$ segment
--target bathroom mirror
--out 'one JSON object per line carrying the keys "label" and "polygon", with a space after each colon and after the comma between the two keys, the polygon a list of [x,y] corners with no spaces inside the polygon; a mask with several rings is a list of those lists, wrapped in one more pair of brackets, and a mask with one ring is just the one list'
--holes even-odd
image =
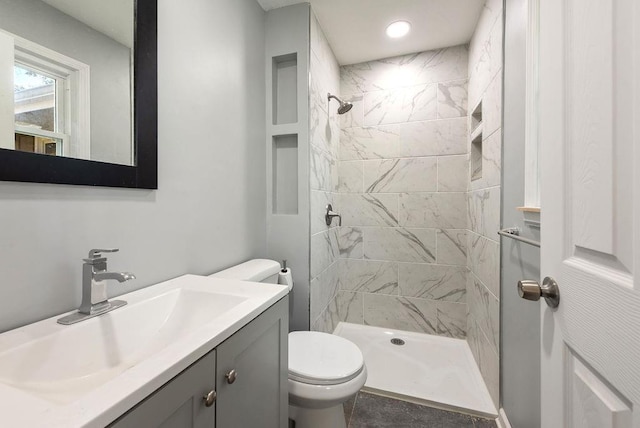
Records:
{"label": "bathroom mirror", "polygon": [[0,180],[153,189],[157,186],[157,0],[0,0]]}

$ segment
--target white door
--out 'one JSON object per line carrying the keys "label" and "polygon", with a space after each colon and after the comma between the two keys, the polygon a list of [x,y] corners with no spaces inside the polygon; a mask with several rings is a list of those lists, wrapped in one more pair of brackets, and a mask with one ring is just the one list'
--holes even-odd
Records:
{"label": "white door", "polygon": [[560,287],[560,306],[554,311],[542,302],[541,347],[542,426],[546,428],[565,427],[585,428],[640,427],[640,282],[638,275],[640,267],[640,0],[540,0],[540,108],[542,251],[541,256],[541,275],[555,278]]}

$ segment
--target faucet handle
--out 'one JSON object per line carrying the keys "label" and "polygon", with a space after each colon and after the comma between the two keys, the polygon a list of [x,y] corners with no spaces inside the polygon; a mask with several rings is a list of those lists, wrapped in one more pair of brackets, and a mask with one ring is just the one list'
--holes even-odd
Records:
{"label": "faucet handle", "polygon": [[89,251],[88,259],[94,259],[99,258],[101,257],[101,253],[110,253],[117,252],[120,250],[117,248],[113,248],[109,249],[93,249]]}

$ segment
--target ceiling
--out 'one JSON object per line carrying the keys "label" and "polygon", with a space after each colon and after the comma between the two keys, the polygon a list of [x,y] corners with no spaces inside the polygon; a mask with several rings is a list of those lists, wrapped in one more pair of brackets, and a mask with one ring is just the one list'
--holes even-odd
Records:
{"label": "ceiling", "polygon": [[42,0],[44,2],[70,16],[84,23],[90,27],[104,34],[129,48],[133,48],[133,0]]}
{"label": "ceiling", "polygon": [[[474,31],[486,0],[309,0],[340,65],[351,64],[468,43]],[[400,39],[389,39],[384,32],[388,24],[398,20],[408,20],[412,25],[411,33]],[[304,0],[257,0],[265,11],[293,4],[308,2]]]}

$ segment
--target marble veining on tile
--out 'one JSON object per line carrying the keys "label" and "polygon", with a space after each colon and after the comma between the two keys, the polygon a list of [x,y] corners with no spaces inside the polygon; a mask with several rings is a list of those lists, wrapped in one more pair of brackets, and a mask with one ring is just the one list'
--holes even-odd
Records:
{"label": "marble veining on tile", "polygon": [[340,69],[336,59],[312,11],[310,18],[309,111],[309,151],[310,223],[310,303],[310,327],[315,330],[331,332],[339,320],[335,318],[337,312],[336,301],[339,290],[339,265],[338,228],[336,223],[327,227],[324,217],[326,204],[332,203],[335,207],[339,181],[338,160],[340,133],[339,118],[336,110],[327,101],[327,92],[339,94]]}
{"label": "marble veining on tile", "polygon": [[435,262],[436,240],[436,229],[385,228],[366,228],[364,231],[364,258],[368,259],[407,262],[430,263]]}
{"label": "marble veining on tile", "polygon": [[468,280],[469,293],[473,303],[469,308],[469,312],[479,327],[484,333],[490,344],[495,354],[499,354],[499,326],[500,304],[497,298],[471,273]]}
{"label": "marble veining on tile", "polygon": [[499,280],[500,272],[499,268],[500,250],[500,244],[497,242],[471,232],[469,235],[469,266],[474,273],[492,293],[499,298],[500,294],[500,287]]}
{"label": "marble veining on tile", "polygon": [[467,316],[467,305],[463,303],[459,303],[443,301],[437,301],[437,335],[462,339],[466,338]]}
{"label": "marble veining on tile", "polygon": [[338,243],[339,253],[341,258],[348,258],[361,259],[363,256],[363,228],[343,226],[338,228]]}
{"label": "marble veining on tile", "polygon": [[397,295],[398,293],[398,263],[363,260],[343,259],[340,262],[340,271],[341,285],[342,289],[351,291]]}
{"label": "marble veining on tile", "polygon": [[378,125],[428,120],[432,120],[437,118],[437,103],[436,86],[432,84],[386,90],[373,92],[366,92],[364,95],[364,125]]}
{"label": "marble veining on tile", "polygon": [[469,183],[469,200],[468,265],[470,269],[467,291],[468,298],[467,337],[475,359],[495,405],[499,405],[499,345],[500,243],[495,235],[500,226],[500,203],[502,135],[501,127],[502,117],[502,0],[487,0],[474,34],[470,43],[469,62],[468,106],[476,106],[481,100],[483,117],[482,152],[470,152],[477,157],[470,163],[482,168],[480,177]]}
{"label": "marble veining on tile", "polygon": [[310,253],[311,257],[310,264],[310,272],[311,278],[314,278],[331,265],[338,257],[337,233],[335,228],[311,236],[311,249]]}
{"label": "marble veining on tile", "polygon": [[498,236],[497,233],[500,229],[500,187],[492,188],[469,192],[469,220],[470,230],[476,233],[497,241]]}
{"label": "marble veining on tile", "polygon": [[[471,183],[469,179],[469,155],[468,104],[484,96],[489,104],[489,128],[495,128],[499,105],[495,103],[500,92],[494,84],[497,33],[491,24],[473,47],[473,59],[470,63],[468,46],[460,46],[341,67],[339,95],[355,104],[351,113],[338,118],[341,126],[337,165],[339,193],[334,200],[345,220],[337,235],[340,259],[341,292],[351,292],[341,299],[361,302],[359,322],[457,338],[479,341],[468,329],[467,311],[472,312],[484,323],[475,330],[485,337],[494,333],[484,321],[489,319],[487,310],[473,305],[489,303],[486,299],[480,303],[468,284],[469,268],[478,270],[483,278],[492,275],[480,247],[472,255],[471,244],[475,235],[467,230],[491,233],[500,214],[477,221],[483,206],[473,205],[470,189],[479,199],[492,182],[499,187],[501,138],[485,135],[482,160],[483,177]],[[334,326],[338,319],[338,297],[328,305],[323,321],[325,327]],[[482,19],[495,12],[496,0],[490,0]],[[490,206],[495,207],[494,191],[490,191]],[[493,134],[502,136],[498,129]]]}
{"label": "marble veining on tile", "polygon": [[413,122],[400,125],[396,124],[377,127],[398,136],[397,137],[398,141],[397,152],[397,156],[402,157],[437,156],[446,155],[467,154],[467,118],[454,118],[434,121]]}
{"label": "marble veining on tile", "polygon": [[364,189],[363,180],[363,167],[364,169],[363,161],[340,161],[338,164],[338,172],[339,180],[338,191],[342,193],[363,193]]}
{"label": "marble veining on tile", "polygon": [[332,263],[327,269],[314,278],[312,280],[310,284],[310,319],[314,321],[335,297],[340,286],[339,281],[339,267],[337,263]]}
{"label": "marble veining on tile", "polygon": [[469,174],[469,163],[468,156],[466,155],[444,156],[439,156],[437,159],[437,173],[438,181],[437,190],[440,192],[467,192],[468,188]]}
{"label": "marble veining on tile", "polygon": [[499,403],[499,360],[498,355],[493,352],[490,344],[484,333],[478,326],[474,319],[470,316],[468,319],[468,327],[470,334],[470,346],[474,357],[480,370],[481,374],[494,403]]}
{"label": "marble veining on tile", "polygon": [[371,159],[390,158],[397,157],[398,151],[399,135],[395,133],[393,128],[383,127],[367,128],[355,127],[353,128],[344,128],[341,130],[340,143],[340,160],[352,160]]}
{"label": "marble veining on tile", "polygon": [[[332,170],[335,169],[337,174],[337,166],[335,162],[328,153],[314,145],[310,145],[310,189],[315,190],[334,191],[333,176]],[[335,185],[337,188],[337,179]]]}
{"label": "marble veining on tile", "polygon": [[460,192],[456,193],[402,193],[400,196],[400,211],[399,224],[403,226],[414,227],[463,229],[467,227],[467,198],[465,193]]}
{"label": "marble veining on tile", "polygon": [[468,234],[467,230],[455,229],[440,229],[437,233],[437,263],[442,264],[467,266],[468,252]]}
{"label": "marble veining on tile", "polygon": [[493,79],[483,96],[482,112],[483,114],[483,132],[486,137],[492,134],[501,127],[502,117],[502,82],[501,75],[496,75]]}
{"label": "marble veining on tile", "polygon": [[435,191],[437,188],[437,160],[433,157],[425,158],[411,158],[364,161],[364,183],[365,191],[369,193],[388,192],[416,192]]}
{"label": "marble veining on tile", "polygon": [[462,45],[438,50],[433,50],[347,66],[341,67],[341,93],[350,94],[397,88],[402,85],[407,86],[412,85],[432,83],[441,81],[465,79],[467,75],[468,63],[468,49],[467,45]]}
{"label": "marble veining on tile", "polygon": [[312,330],[332,333],[337,325],[341,321],[362,324],[363,320],[362,312],[363,308],[362,294],[349,292],[338,291],[335,296],[312,324]]}
{"label": "marble veining on tile", "polygon": [[463,266],[449,266],[430,264],[418,264],[400,263],[399,268],[399,283],[401,295],[405,296],[462,303],[466,302],[467,286],[467,277],[468,269]]}
{"label": "marble veining on tile", "polygon": [[310,123],[309,133],[311,144],[315,146],[319,149],[329,153],[333,151],[332,141],[337,139],[337,135],[334,135],[330,125],[329,113],[317,107],[311,109],[309,117]]}
{"label": "marble veining on tile", "polygon": [[329,307],[331,313],[331,317],[335,320],[334,329],[338,322],[342,321],[361,324],[363,321],[363,294],[343,290],[339,290],[334,301],[335,303]]}
{"label": "marble veining on tile", "polygon": [[460,81],[448,82],[438,84],[437,101],[437,116],[439,119],[460,117],[466,117],[467,113],[467,80]]}
{"label": "marble veining on tile", "polygon": [[429,300],[382,295],[380,294],[364,294],[364,324],[368,325],[391,328],[408,331],[419,332],[431,334],[435,334],[437,323],[436,302]]}
{"label": "marble veining on tile", "polygon": [[342,216],[342,224],[345,226],[398,226],[398,194],[340,194],[338,205]]}

